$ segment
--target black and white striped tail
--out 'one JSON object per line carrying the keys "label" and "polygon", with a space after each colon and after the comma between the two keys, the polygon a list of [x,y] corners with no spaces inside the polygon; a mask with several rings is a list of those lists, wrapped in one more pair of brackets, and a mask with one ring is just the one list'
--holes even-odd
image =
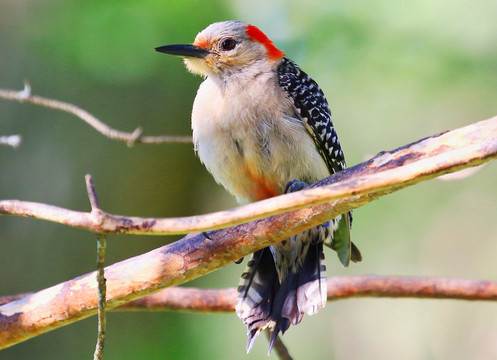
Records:
{"label": "black and white striped tail", "polygon": [[[239,317],[248,327],[247,353],[251,350],[256,337],[263,329],[268,328],[270,332],[270,343],[268,353],[271,352],[274,342],[280,332],[284,333],[291,324],[296,325],[301,321],[304,314],[312,315],[326,304],[327,294],[323,247],[323,241],[311,240],[308,235],[315,235],[316,228],[287,240],[276,246],[268,247],[254,253],[241,279],[238,289],[238,297],[236,307],[236,312]],[[303,235],[305,239],[301,239]]]}

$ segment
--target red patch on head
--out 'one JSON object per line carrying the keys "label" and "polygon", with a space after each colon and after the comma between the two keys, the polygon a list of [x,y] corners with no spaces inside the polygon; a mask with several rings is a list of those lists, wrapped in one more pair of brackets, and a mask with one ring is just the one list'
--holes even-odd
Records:
{"label": "red patch on head", "polygon": [[268,57],[273,60],[278,60],[285,56],[284,52],[278,49],[274,44],[260,29],[253,25],[249,24],[246,29],[246,33],[249,39],[256,41],[264,45],[266,49]]}
{"label": "red patch on head", "polygon": [[195,45],[201,48],[208,48],[209,45],[206,39],[202,37],[195,40],[194,45]]}

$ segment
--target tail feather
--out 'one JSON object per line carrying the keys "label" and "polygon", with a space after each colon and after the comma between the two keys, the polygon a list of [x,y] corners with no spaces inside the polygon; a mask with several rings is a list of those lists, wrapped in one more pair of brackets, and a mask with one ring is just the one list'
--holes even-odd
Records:
{"label": "tail feather", "polygon": [[298,255],[305,258],[300,262],[290,258],[296,254],[284,253],[288,258],[283,263],[292,268],[287,271],[278,271],[286,274],[281,280],[278,276],[277,266],[282,266],[279,263],[275,265],[274,255],[275,249],[266,248],[254,253],[243,275],[238,288],[238,297],[236,307],[236,313],[248,327],[247,353],[251,350],[256,337],[264,328],[269,328],[270,334],[270,352],[279,333],[284,333],[292,324],[296,325],[301,321],[304,314],[314,314],[326,304],[326,284],[323,246],[322,242],[312,241],[307,235],[302,239],[296,240],[295,244],[303,243],[300,248],[306,252]]}
{"label": "tail feather", "polygon": [[310,315],[315,314],[318,310],[326,305],[327,296],[326,268],[324,261],[323,243],[318,243],[310,246],[301,271],[300,274],[300,284],[297,294],[297,304],[299,309],[304,313]]}
{"label": "tail feather", "polygon": [[350,230],[352,219],[352,213],[348,212],[346,216],[340,215],[329,222],[331,225],[329,233],[332,236],[326,236],[324,240],[324,245],[325,245],[337,252],[338,257],[343,266],[347,267],[350,261],[356,263],[362,261],[362,256],[360,251],[355,244],[351,241]]}
{"label": "tail feather", "polygon": [[245,271],[242,275],[238,289],[238,297],[236,307],[236,312],[238,316],[248,326],[248,332],[247,353],[251,350],[254,341],[258,334],[269,325],[274,294],[279,290],[279,284],[273,259],[269,248],[265,248],[254,253]]}
{"label": "tail feather", "polygon": [[282,334],[288,329],[290,325],[290,321],[286,318],[282,318],[275,326],[273,330],[272,328],[269,333],[269,343],[268,354],[269,356],[274,345],[280,331],[282,332]]}

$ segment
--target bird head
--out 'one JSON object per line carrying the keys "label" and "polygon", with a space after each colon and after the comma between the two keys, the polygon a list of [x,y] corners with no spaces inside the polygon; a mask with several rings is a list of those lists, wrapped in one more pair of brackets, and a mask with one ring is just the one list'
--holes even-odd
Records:
{"label": "bird head", "polygon": [[270,63],[282,59],[285,54],[274,45],[263,32],[255,26],[239,21],[224,21],[211,24],[197,35],[193,44],[181,45],[168,45],[156,48],[155,50],[161,52],[182,57],[189,71],[202,76],[223,76],[237,72],[254,64],[263,62]]}

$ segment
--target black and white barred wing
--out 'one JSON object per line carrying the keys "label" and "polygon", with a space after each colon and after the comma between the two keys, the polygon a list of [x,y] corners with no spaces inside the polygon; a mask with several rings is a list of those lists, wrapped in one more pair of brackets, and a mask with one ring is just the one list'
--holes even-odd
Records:
{"label": "black and white barred wing", "polygon": [[[293,102],[294,107],[310,135],[313,139],[317,149],[324,160],[331,174],[335,173],[346,168],[345,160],[338,137],[332,122],[330,109],[324,94],[317,83],[294,63],[284,57],[278,69],[279,84]],[[358,249],[350,240],[350,228],[352,220],[351,211],[345,216],[341,216],[331,220],[331,226],[335,230],[331,232],[331,239],[326,239],[325,244],[336,250],[342,265],[347,266],[350,260],[356,262],[361,260],[361,255]]]}
{"label": "black and white barred wing", "polygon": [[338,172],[346,167],[344,156],[335,130],[332,122],[330,109],[324,94],[316,82],[293,62],[284,58],[278,69],[279,80],[279,84],[293,101],[294,106],[301,118],[306,128],[314,140],[317,149],[325,161],[330,173]]}

